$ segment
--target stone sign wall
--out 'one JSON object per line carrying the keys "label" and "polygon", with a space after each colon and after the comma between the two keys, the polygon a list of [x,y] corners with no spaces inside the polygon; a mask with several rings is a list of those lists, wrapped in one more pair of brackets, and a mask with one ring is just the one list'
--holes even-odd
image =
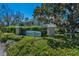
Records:
{"label": "stone sign wall", "polygon": [[48,36],[53,36],[55,33],[56,25],[54,24],[47,24],[47,32]]}
{"label": "stone sign wall", "polygon": [[26,35],[28,36],[32,36],[39,37],[41,36],[41,32],[39,31],[26,31]]}

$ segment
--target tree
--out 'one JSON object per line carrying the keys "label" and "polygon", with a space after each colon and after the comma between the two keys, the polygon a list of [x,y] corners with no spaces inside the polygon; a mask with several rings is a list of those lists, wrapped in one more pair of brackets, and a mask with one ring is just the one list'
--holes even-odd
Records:
{"label": "tree", "polygon": [[[36,15],[34,16],[38,17],[39,20],[43,20],[43,18],[47,17],[45,18],[49,21],[47,22],[53,22],[51,20],[55,20],[53,21],[59,28],[65,32],[67,31],[69,33],[70,33],[70,38],[73,39],[74,39],[75,35],[75,30],[77,25],[75,21],[76,21],[76,20],[79,16],[78,17],[79,13],[79,4],[72,4],[74,3],[66,4],[62,4],[64,3],[60,4],[60,3],[57,4],[53,3],[55,4],[51,3],[50,4],[48,3],[44,4],[44,2],[41,6],[41,7],[35,9],[35,12]],[[53,19],[50,19],[50,17],[53,17]],[[39,11],[40,12],[36,12],[38,9]],[[41,16],[46,16],[42,18]],[[38,16],[39,14],[40,18]],[[45,20],[44,19],[44,21],[45,21]],[[66,31],[65,31],[65,30],[66,30]]]}
{"label": "tree", "polygon": [[0,10],[0,12],[1,16],[0,14],[2,21],[3,19],[4,25],[9,26],[12,20],[11,20],[13,16],[11,15],[13,15],[12,11],[8,6],[7,4],[1,4],[0,7],[1,12]]}
{"label": "tree", "polygon": [[13,19],[13,25],[22,25],[24,17],[24,14],[20,12],[16,12],[13,17],[14,21]]}
{"label": "tree", "polygon": [[[47,23],[51,22],[53,22],[57,24],[57,23],[59,20],[59,16],[57,16],[61,13],[59,12],[63,10],[63,4],[57,4],[49,3],[51,4],[47,3],[44,3],[40,6],[42,7],[39,7],[34,10],[34,15],[33,13],[34,17],[38,18],[38,20],[42,22],[42,21],[46,21]],[[56,20],[56,18],[57,18],[57,19]],[[47,21],[48,21],[49,22],[47,22]]]}
{"label": "tree", "polygon": [[68,20],[70,28],[70,38],[73,39],[75,38],[75,30],[77,25],[76,24],[75,20],[78,18],[79,13],[78,9],[79,11],[79,4],[67,4],[66,7],[69,11],[70,12]]}
{"label": "tree", "polygon": [[34,13],[33,14],[34,18],[38,20],[40,23],[44,23],[47,22],[46,9],[46,4],[42,4],[41,7],[37,7],[34,9]]}

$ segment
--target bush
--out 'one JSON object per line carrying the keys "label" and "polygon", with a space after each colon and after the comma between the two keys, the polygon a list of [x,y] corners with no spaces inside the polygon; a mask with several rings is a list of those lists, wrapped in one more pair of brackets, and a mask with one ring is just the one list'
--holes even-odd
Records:
{"label": "bush", "polygon": [[79,39],[77,39],[75,38],[74,40],[62,37],[63,36],[54,36],[56,37],[48,38],[47,37],[48,43],[48,45],[52,47],[53,48],[59,48],[57,47],[64,48],[79,48]]}
{"label": "bush", "polygon": [[0,38],[3,33],[0,29]]}
{"label": "bush", "polygon": [[[23,39],[14,44],[8,46],[7,50],[5,51],[7,51],[7,55],[12,56],[79,56],[79,49],[75,48],[67,48],[63,47],[65,48],[58,47],[56,48],[52,47],[52,49],[47,43],[49,42],[43,38],[43,39],[39,37],[24,37]],[[57,44],[57,46],[61,46],[59,45],[59,41],[57,42],[58,41],[53,41],[54,45],[55,44]],[[51,38],[51,40],[52,40],[52,39]],[[56,46],[56,45],[55,45],[55,46]]]}
{"label": "bush", "polygon": [[52,48],[56,48],[61,47],[59,48],[64,48],[66,46],[64,46],[66,42],[64,40],[60,39],[51,38],[47,38],[48,42],[48,45],[52,47]]}
{"label": "bush", "polygon": [[61,39],[61,38],[65,39],[67,38],[63,35],[65,34],[55,34],[53,37],[56,39]]}
{"label": "bush", "polygon": [[[24,31],[25,30],[34,30],[39,31],[46,30],[46,28],[39,26],[19,26],[19,29]],[[16,26],[6,26],[8,27],[3,27],[4,30],[5,28],[4,32],[14,33],[16,29]]]}
{"label": "bush", "polygon": [[1,43],[2,42],[7,42],[5,41],[10,40],[19,41],[22,37],[21,36],[17,36],[13,33],[3,33],[0,38]]}
{"label": "bush", "polygon": [[7,47],[16,43],[16,41],[12,40],[7,40],[5,44],[6,45],[6,49],[9,48]]}
{"label": "bush", "polygon": [[28,55],[26,56],[30,55],[28,56],[34,56],[32,55],[37,56],[50,55],[52,55],[52,51],[51,53],[52,48],[49,48],[51,47],[47,45],[47,40],[43,40],[42,38],[38,37],[26,37],[24,38],[15,44],[12,45],[7,48],[7,55],[15,56],[18,55],[22,55],[20,56],[24,55],[22,56]]}
{"label": "bush", "polygon": [[70,48],[62,48],[64,49],[60,48],[56,48],[58,49],[52,49],[51,53],[52,51],[52,56],[79,56],[79,49],[73,48],[74,49]]}
{"label": "bush", "polygon": [[3,30],[1,31],[11,33],[15,33],[15,31],[16,27],[14,26],[7,26],[2,28]]}

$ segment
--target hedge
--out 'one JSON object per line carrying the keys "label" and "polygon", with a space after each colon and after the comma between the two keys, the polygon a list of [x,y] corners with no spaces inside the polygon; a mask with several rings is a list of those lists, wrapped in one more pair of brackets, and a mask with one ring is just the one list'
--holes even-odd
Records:
{"label": "hedge", "polygon": [[[38,26],[19,26],[20,32],[20,33],[27,30],[32,30],[39,31],[46,30],[46,27]],[[16,26],[5,26],[7,27],[3,27],[2,30],[3,32],[14,33],[16,32]]]}
{"label": "hedge", "polygon": [[[68,48],[68,47],[64,47],[62,48],[60,47],[60,45],[56,43],[60,41],[52,41],[53,42],[53,46],[55,45],[56,46],[56,45],[59,46],[59,47],[56,48],[50,46],[48,43],[48,41],[49,39],[48,38],[47,39],[46,38],[41,38],[41,37],[24,37],[23,39],[12,45],[9,46],[8,47],[6,51],[7,51],[7,55],[9,55],[9,56],[79,56],[79,49],[76,48]],[[53,39],[50,39],[53,40]],[[61,43],[62,46],[62,43]],[[52,43],[50,42],[50,43]],[[48,39],[48,40],[47,39]]]}
{"label": "hedge", "polygon": [[26,37],[24,38],[15,44],[12,45],[7,48],[7,55],[14,56],[26,56],[24,55],[29,56],[38,56],[47,55],[51,55],[51,50],[50,46],[47,45],[47,40],[42,40],[42,38],[38,37]]}
{"label": "hedge", "polygon": [[2,35],[1,33],[0,40],[1,42],[5,42],[9,40],[20,41],[18,40],[22,39],[22,36],[18,36],[13,33],[3,33]]}

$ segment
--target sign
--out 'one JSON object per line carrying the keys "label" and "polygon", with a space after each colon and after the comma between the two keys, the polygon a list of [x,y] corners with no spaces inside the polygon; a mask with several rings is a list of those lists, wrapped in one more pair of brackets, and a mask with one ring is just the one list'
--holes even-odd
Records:
{"label": "sign", "polygon": [[32,36],[39,37],[41,36],[41,32],[39,31],[26,31],[26,35],[28,36]]}

